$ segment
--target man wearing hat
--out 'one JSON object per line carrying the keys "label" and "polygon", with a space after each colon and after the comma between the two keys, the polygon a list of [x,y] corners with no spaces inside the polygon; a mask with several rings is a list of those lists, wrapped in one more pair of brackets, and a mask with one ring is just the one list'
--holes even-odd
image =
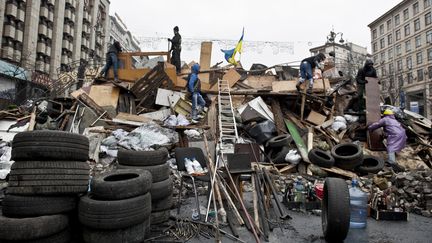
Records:
{"label": "man wearing hat", "polygon": [[383,117],[379,121],[372,124],[368,126],[368,130],[372,132],[373,131],[381,127],[383,127],[387,142],[386,146],[388,154],[388,162],[396,172],[402,171],[405,169],[396,163],[396,152],[399,152],[405,147],[407,138],[405,129],[402,126],[396,119],[392,110],[386,109],[383,113]]}
{"label": "man wearing hat", "polygon": [[176,72],[179,73],[180,73],[181,69],[181,59],[180,61],[181,45],[182,39],[180,33],[179,35],[179,30],[178,26],[175,26],[173,30],[174,30],[174,37],[171,39],[169,39],[167,40],[171,42],[171,50],[170,48],[171,56],[171,64],[173,64],[176,68]]}

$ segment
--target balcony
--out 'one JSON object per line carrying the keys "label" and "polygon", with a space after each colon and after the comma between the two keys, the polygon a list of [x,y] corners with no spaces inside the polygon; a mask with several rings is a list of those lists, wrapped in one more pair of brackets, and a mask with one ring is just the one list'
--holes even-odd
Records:
{"label": "balcony", "polygon": [[44,72],[46,73],[50,73],[50,64],[49,63],[45,63],[44,68]]}
{"label": "balcony", "polygon": [[47,30],[47,37],[51,39],[52,39],[53,30],[49,28]]}
{"label": "balcony", "polygon": [[21,30],[16,30],[15,33],[15,40],[19,42],[23,42],[23,31]]}
{"label": "balcony", "polygon": [[16,19],[17,19],[22,22],[25,22],[25,11],[20,9],[18,9]]}
{"label": "balcony", "polygon": [[37,48],[36,49],[37,53],[46,54],[46,49],[47,45],[46,44],[42,42],[38,42],[37,44]]}
{"label": "balcony", "polygon": [[62,48],[67,49],[69,49],[69,41],[65,39],[63,39],[62,44]]}
{"label": "balcony", "polygon": [[43,60],[39,60],[37,61],[36,62],[35,69],[36,71],[45,72],[45,64]]}
{"label": "balcony", "polygon": [[63,33],[65,33],[69,34],[70,33],[70,29],[71,29],[69,25],[65,24],[64,26]]}
{"label": "balcony", "polygon": [[13,59],[13,61],[18,62],[22,61],[21,60],[22,53],[21,50],[14,50]]}
{"label": "balcony", "polygon": [[68,61],[68,59],[67,55],[62,55],[61,59],[61,63],[66,65],[66,64],[70,63]]}
{"label": "balcony", "polygon": [[6,24],[5,27],[3,35],[5,37],[15,38],[15,34],[16,30],[15,26],[8,24]]}
{"label": "balcony", "polygon": [[50,22],[54,22],[54,12],[52,11],[50,11],[48,15],[48,19]]}
{"label": "balcony", "polygon": [[47,29],[48,29],[46,25],[42,24],[40,24],[38,29],[38,33],[42,35],[47,36]]}
{"label": "balcony", "polygon": [[72,18],[72,11],[70,9],[66,9],[65,11],[65,15],[64,15],[66,19],[70,20],[74,20]]}
{"label": "balcony", "polygon": [[49,56],[51,55],[51,47],[47,45],[46,48],[46,53],[45,54]]}
{"label": "balcony", "polygon": [[17,15],[18,7],[15,5],[11,3],[8,3],[6,6],[6,10],[5,12],[7,16],[11,16],[16,17]]}
{"label": "balcony", "polygon": [[6,46],[2,48],[2,58],[11,60],[13,57],[14,51],[13,47],[9,46]]}
{"label": "balcony", "polygon": [[45,18],[48,19],[49,19],[49,11],[48,7],[44,6],[43,5],[40,9],[40,16]]}

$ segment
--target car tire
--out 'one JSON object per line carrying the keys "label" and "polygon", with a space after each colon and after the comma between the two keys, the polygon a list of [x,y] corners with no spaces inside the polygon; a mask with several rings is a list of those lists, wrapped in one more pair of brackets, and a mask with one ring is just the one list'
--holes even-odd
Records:
{"label": "car tire", "polygon": [[168,179],[171,171],[168,164],[164,163],[165,164],[150,166],[131,166],[119,164],[117,167],[119,169],[146,170],[147,170],[151,173],[152,177],[152,182],[154,183],[162,181]]}
{"label": "car tire", "polygon": [[164,147],[162,147],[158,149],[153,151],[139,151],[123,150],[119,150],[118,155],[118,160],[122,165],[139,166],[149,166],[158,165],[166,163],[166,162],[168,158],[168,150]]}
{"label": "car tire", "polygon": [[150,172],[146,170],[141,170],[122,169],[111,172],[95,177],[91,182],[91,193],[95,199],[108,200],[118,200],[130,198],[138,196],[143,195],[149,191],[152,185],[152,176]]}
{"label": "car tire", "polygon": [[309,159],[311,163],[321,167],[327,168],[331,168],[334,164],[335,163],[335,159],[332,157],[331,153],[320,149],[313,149],[309,151],[308,156]]}
{"label": "car tire", "polygon": [[341,179],[337,178],[330,178],[330,177],[325,180],[324,187],[324,194],[322,202],[322,227],[325,239],[329,242],[342,242],[346,237],[348,233],[349,228],[350,214],[350,199],[349,194],[348,187],[345,181]]}
{"label": "car tire", "polygon": [[356,168],[356,172],[357,171],[361,173],[370,173],[375,174],[382,170],[384,167],[385,163],[382,159],[375,156],[367,155],[365,155],[363,159],[362,164]]}
{"label": "car tire", "polygon": [[347,143],[343,144],[339,144],[333,147],[331,151],[331,154],[335,160],[335,166],[336,166],[342,169],[348,170],[352,170],[354,169],[362,163],[363,159],[363,153],[362,149],[359,145],[351,143]]}

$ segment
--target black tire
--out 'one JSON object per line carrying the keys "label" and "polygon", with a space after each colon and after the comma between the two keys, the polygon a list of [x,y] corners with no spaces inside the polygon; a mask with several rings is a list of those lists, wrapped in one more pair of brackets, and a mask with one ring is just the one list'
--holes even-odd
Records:
{"label": "black tire", "polygon": [[308,153],[308,157],[311,163],[325,168],[330,168],[334,165],[335,161],[330,152],[319,149],[313,149]]}
{"label": "black tire", "polygon": [[289,153],[290,149],[291,148],[286,147],[282,147],[282,148],[279,152],[275,153],[273,149],[270,154],[270,157],[274,163],[279,164],[288,163],[285,160],[286,155]]}
{"label": "black tire", "polygon": [[162,147],[158,149],[153,151],[139,151],[123,150],[119,150],[118,155],[118,160],[122,165],[141,166],[149,166],[158,165],[166,163],[166,162],[168,158],[168,150],[164,147]]}
{"label": "black tire", "polygon": [[172,193],[167,197],[156,200],[152,200],[152,212],[158,212],[167,210],[171,209],[171,208],[173,204],[173,197]]}
{"label": "black tire", "polygon": [[68,217],[65,215],[56,215],[44,216],[28,218],[10,218],[3,216],[0,212],[0,237],[1,241],[5,240],[16,241],[23,241],[35,239],[42,238],[53,235],[60,232],[65,229],[68,225]]}
{"label": "black tire", "polygon": [[[36,175],[39,174],[56,174],[63,173],[63,169],[65,174],[73,174],[89,173],[90,169],[89,164],[75,161],[18,161],[13,163],[11,167],[11,174],[14,170],[23,169],[30,169],[26,171],[21,171],[23,172],[18,174]],[[76,173],[72,172],[72,170],[77,172]]]}
{"label": "black tire", "polygon": [[65,132],[55,131],[33,131],[29,132],[23,132],[16,135],[12,143],[12,160],[18,161],[21,160],[33,160],[37,159],[46,160],[68,160],[85,161],[88,159],[89,147],[89,140],[84,136]]}
{"label": "black tire", "polygon": [[150,219],[151,225],[155,225],[163,223],[168,221],[170,216],[170,210],[165,210],[167,211],[153,212],[151,213],[151,217]]}
{"label": "black tire", "polygon": [[4,216],[9,217],[19,218],[28,217],[34,217],[46,215],[50,215],[59,214],[71,211],[77,206],[77,197],[54,197],[26,196],[22,196],[7,194],[4,199],[2,203],[2,211]]}
{"label": "black tire", "polygon": [[152,200],[157,201],[155,200],[160,200],[167,197],[173,193],[173,181],[171,177],[166,180],[159,182],[158,182],[152,184],[151,193]]}
{"label": "black tire", "polygon": [[52,181],[71,180],[79,180],[83,181],[87,180],[88,182],[89,177],[88,173],[86,174],[69,174],[71,175],[65,174],[59,174],[55,175],[53,174],[48,174],[28,175],[15,174],[13,175],[9,175],[9,181],[14,181],[18,182],[23,181],[44,181],[48,180]]}
{"label": "black tire", "polygon": [[292,140],[292,137],[288,134],[283,134],[285,135],[280,135],[272,138],[267,141],[267,146],[270,147],[274,148],[277,147],[281,147],[288,146]]}
{"label": "black tire", "polygon": [[357,171],[361,173],[370,173],[375,174],[382,170],[384,167],[385,163],[382,159],[375,156],[367,155],[365,155],[363,159],[363,161],[361,165],[356,168],[356,172]]}
{"label": "black tire", "polygon": [[363,153],[362,149],[359,145],[351,143],[346,143],[344,144],[339,144],[333,147],[331,151],[331,155],[334,157],[335,161],[335,166],[346,170],[350,170],[354,169],[360,165],[362,165],[361,164],[363,160]]}
{"label": "black tire", "polygon": [[143,195],[149,191],[152,185],[152,176],[150,172],[146,170],[136,170],[124,169],[107,173],[94,178],[91,182],[91,190],[92,194],[95,199],[116,200],[131,198],[136,196]]}
{"label": "black tire", "polygon": [[148,218],[151,212],[151,196],[149,192],[144,195],[127,199],[111,201],[102,201],[93,199],[88,196],[82,196],[78,206],[79,212],[79,219],[82,224],[91,228],[98,229],[108,229],[106,230],[126,228],[142,222],[147,218]]}
{"label": "black tire", "polygon": [[[58,233],[42,238],[37,239],[25,240],[25,243],[69,243],[71,240],[71,234],[69,228]],[[24,241],[14,241],[4,240],[0,240],[1,243],[19,243]]]}
{"label": "black tire", "polygon": [[146,226],[148,220],[126,228],[114,230],[103,230],[93,229],[85,227],[83,229],[83,238],[86,243],[139,243],[144,241],[146,232]]}
{"label": "black tire", "polygon": [[171,171],[168,164],[164,163],[165,164],[150,166],[131,166],[119,164],[117,167],[119,169],[123,169],[142,170],[148,170],[152,175],[152,182],[154,183],[162,181],[168,179]]}
{"label": "black tire", "polygon": [[329,242],[342,242],[346,237],[348,233],[349,228],[350,214],[350,199],[349,194],[348,187],[345,181],[341,179],[337,178],[326,178],[324,186],[324,197],[322,201],[322,226],[325,239]]}

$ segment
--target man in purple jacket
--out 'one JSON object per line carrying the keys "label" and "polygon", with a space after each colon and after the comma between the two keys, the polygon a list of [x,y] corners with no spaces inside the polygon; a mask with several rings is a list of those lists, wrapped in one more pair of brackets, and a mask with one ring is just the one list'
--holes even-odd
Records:
{"label": "man in purple jacket", "polygon": [[407,138],[405,129],[402,126],[395,118],[393,111],[387,108],[383,113],[383,117],[379,121],[369,125],[368,130],[372,131],[381,127],[383,127],[387,140],[388,162],[394,170],[398,171],[402,171],[405,169],[396,163],[396,152],[399,152],[405,147]]}

